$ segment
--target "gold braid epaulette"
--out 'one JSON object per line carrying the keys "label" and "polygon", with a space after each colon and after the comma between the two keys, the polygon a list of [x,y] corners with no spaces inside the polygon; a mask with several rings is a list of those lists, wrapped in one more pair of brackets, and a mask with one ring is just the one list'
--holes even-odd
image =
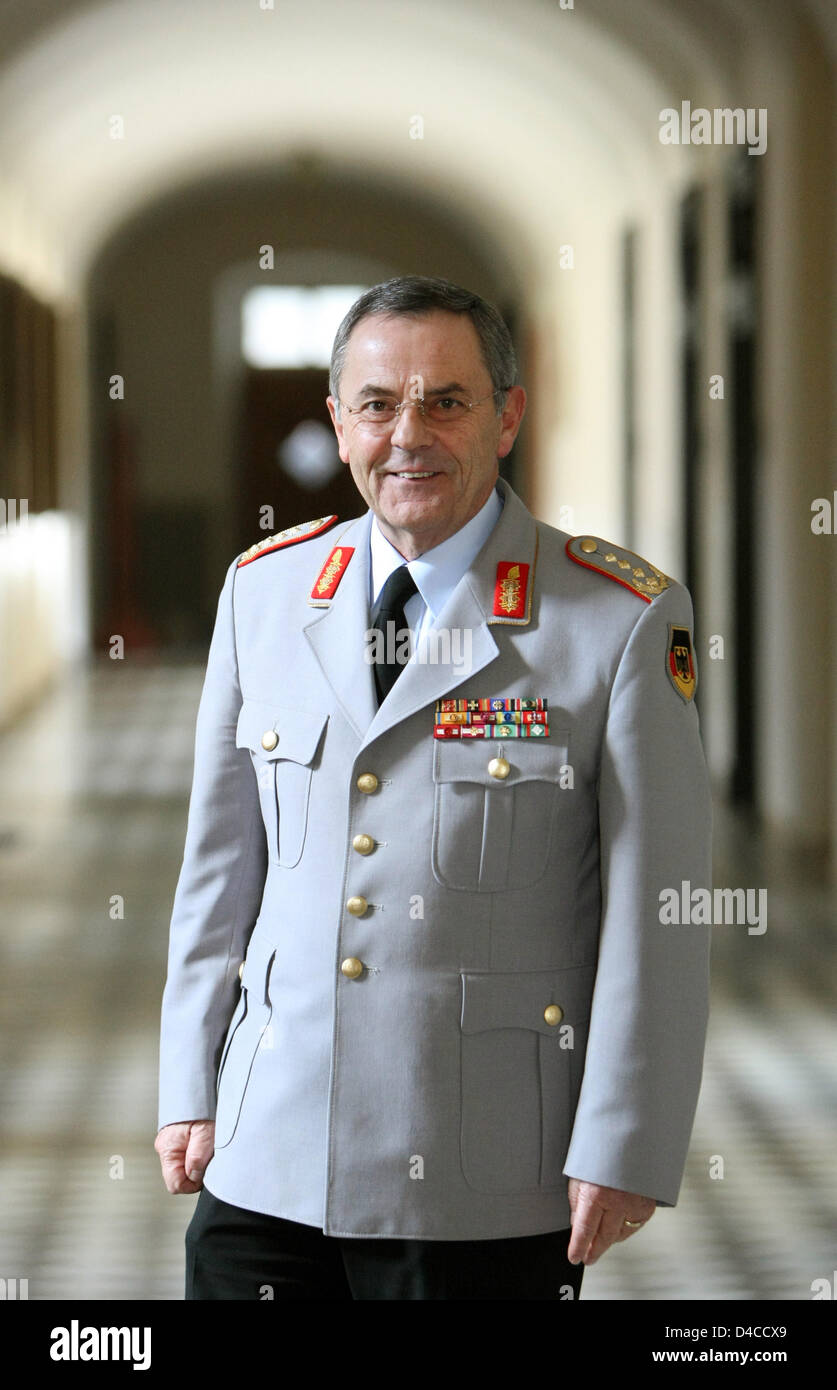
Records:
{"label": "gold braid epaulette", "polygon": [[305,540],[322,533],[334,525],[338,518],[336,514],[298,524],[266,538],[256,543],[243,553],[238,560],[238,567],[248,564],[265,554],[277,549]]}
{"label": "gold braid epaulette", "polygon": [[566,552],[570,559],[583,566],[607,576],[630,590],[649,603],[669,587],[672,581],[664,573],[632,551],[612,544],[598,537],[584,535],[571,538],[567,543]]}

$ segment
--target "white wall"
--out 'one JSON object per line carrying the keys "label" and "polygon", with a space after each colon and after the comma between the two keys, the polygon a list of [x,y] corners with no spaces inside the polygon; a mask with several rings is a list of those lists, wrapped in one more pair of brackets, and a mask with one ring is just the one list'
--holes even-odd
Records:
{"label": "white wall", "polygon": [[51,510],[7,526],[0,535],[0,729],[25,709],[79,657],[85,646],[84,609],[79,607],[77,597],[83,581],[85,547],[82,527],[76,517]]}

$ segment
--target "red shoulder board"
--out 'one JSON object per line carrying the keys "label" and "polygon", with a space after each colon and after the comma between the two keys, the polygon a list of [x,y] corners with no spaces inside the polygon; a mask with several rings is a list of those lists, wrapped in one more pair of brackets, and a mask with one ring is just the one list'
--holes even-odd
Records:
{"label": "red shoulder board", "polygon": [[295,525],[257,542],[242,554],[238,562],[238,568],[271,551],[308,539],[329,529],[338,519],[336,514]]}
{"label": "red shoulder board", "polygon": [[648,604],[670,585],[670,579],[655,567],[635,553],[596,537],[585,535],[571,538],[567,543],[566,552],[570,559],[583,566],[607,576],[628,589]]}

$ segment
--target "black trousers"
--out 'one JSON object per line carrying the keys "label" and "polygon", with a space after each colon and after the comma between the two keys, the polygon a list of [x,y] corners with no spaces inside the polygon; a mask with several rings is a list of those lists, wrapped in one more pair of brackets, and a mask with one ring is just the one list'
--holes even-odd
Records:
{"label": "black trousers", "polygon": [[203,1187],[186,1234],[186,1300],[323,1300],[578,1299],[584,1266],[568,1264],[569,1230],[511,1239],[446,1241],[326,1236],[321,1229],[233,1206],[219,1199]]}

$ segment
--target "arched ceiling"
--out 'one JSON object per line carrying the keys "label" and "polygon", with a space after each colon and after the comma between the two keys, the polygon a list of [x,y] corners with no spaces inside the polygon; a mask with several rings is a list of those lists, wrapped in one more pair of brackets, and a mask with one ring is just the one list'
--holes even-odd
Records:
{"label": "arched ceiling", "polygon": [[[631,208],[652,180],[677,178],[679,151],[663,150],[657,139],[659,110],[684,91],[723,89],[724,51],[715,21],[726,12],[740,28],[754,21],[754,0],[595,0],[568,11],[558,0],[518,0],[511,5],[462,0],[277,0],[273,10],[253,0],[54,0],[7,0],[0,17],[10,44],[0,68],[0,178],[22,195],[63,251],[68,282],[77,282],[110,232],[136,210],[186,181],[232,169],[263,166],[309,151],[349,173],[354,168],[441,200],[464,202],[510,246],[542,227],[543,247],[528,245],[532,256],[563,239],[567,221],[589,207]],[[116,114],[124,119],[125,139],[110,139],[109,120]],[[424,120],[424,139],[410,139],[410,121],[417,114]]]}

